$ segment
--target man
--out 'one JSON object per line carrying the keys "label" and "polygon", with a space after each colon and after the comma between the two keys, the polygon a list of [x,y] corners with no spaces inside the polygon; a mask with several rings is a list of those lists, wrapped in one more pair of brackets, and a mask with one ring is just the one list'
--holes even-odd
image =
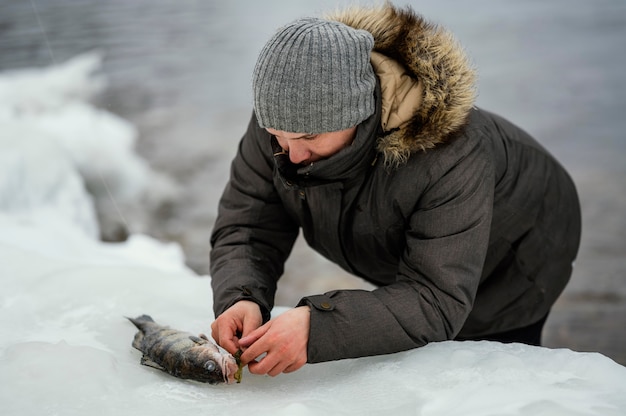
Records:
{"label": "man", "polygon": [[[211,270],[216,319],[212,325],[214,339],[230,353],[243,348],[242,360],[252,373],[273,375],[296,370],[306,363],[390,353],[419,347],[433,341],[484,339],[540,345],[541,330],[551,307],[569,279],[580,240],[580,208],[574,184],[559,163],[529,135],[501,117],[474,107],[474,72],[452,36],[409,10],[399,10],[388,4],[375,9],[353,9],[328,19],[300,19],[280,29],[262,49],[253,73],[254,113],[232,165],[231,177],[220,202],[219,213],[212,235]],[[346,270],[379,286],[375,291],[342,290],[304,297],[295,308],[269,320],[278,279],[300,229],[311,247]]]}

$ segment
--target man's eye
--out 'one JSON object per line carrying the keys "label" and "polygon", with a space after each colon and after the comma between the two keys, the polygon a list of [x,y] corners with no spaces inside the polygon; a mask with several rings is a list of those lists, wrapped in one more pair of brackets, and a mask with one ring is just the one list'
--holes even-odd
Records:
{"label": "man's eye", "polygon": [[304,136],[303,139],[308,141],[309,140],[313,140],[318,137],[316,136],[318,135],[310,135],[308,136]]}

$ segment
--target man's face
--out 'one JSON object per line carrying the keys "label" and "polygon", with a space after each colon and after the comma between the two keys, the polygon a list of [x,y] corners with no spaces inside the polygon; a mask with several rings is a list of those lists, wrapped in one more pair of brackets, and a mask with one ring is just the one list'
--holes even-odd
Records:
{"label": "man's face", "polygon": [[266,130],[275,137],[279,144],[289,155],[290,161],[295,164],[308,165],[314,162],[330,157],[353,142],[356,131],[356,126],[348,129],[339,131],[316,134],[296,133],[286,132],[268,128]]}

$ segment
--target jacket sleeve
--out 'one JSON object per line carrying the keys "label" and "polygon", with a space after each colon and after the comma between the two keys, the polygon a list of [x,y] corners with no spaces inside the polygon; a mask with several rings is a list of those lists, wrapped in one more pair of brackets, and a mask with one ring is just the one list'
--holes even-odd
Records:
{"label": "jacket sleeve", "polygon": [[273,163],[271,151],[270,138],[266,131],[259,127],[253,114],[247,130],[239,145],[238,153],[232,163],[230,177],[219,203],[218,214],[211,237],[210,269],[213,294],[213,308],[216,317],[239,300],[252,300],[260,305],[263,314],[264,322],[268,320],[273,306],[277,280],[283,274],[284,264],[292,248],[299,229],[286,212],[274,187],[273,178]]}
{"label": "jacket sleeve", "polygon": [[304,298],[299,303],[311,305],[311,320],[308,350],[308,362],[317,362],[390,353],[416,348],[431,342],[453,339],[460,330],[471,310],[480,279],[488,245],[494,194],[494,167],[488,151],[478,143],[448,166],[434,162],[429,170],[429,181],[418,201],[408,216],[404,232],[406,244],[398,266],[395,282],[372,291],[354,290],[341,290]]}

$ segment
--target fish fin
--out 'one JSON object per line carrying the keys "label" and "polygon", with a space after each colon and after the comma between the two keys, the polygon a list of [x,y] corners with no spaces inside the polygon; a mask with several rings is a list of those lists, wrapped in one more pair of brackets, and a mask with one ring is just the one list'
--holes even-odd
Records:
{"label": "fish fin", "polygon": [[135,318],[125,317],[130,321],[139,329],[142,330],[143,328],[143,324],[149,322],[155,323],[154,322],[154,320],[148,315],[144,314]]}
{"label": "fish fin", "polygon": [[197,344],[202,345],[208,343],[208,341],[205,335],[205,339],[201,336],[199,337],[192,335],[188,338]]}
{"label": "fish fin", "polygon": [[166,371],[164,367],[155,362],[147,356],[143,355],[141,359],[141,364],[147,366],[164,371]]}
{"label": "fish fin", "polygon": [[135,335],[132,344],[132,346],[137,349],[141,351],[142,351],[142,347],[141,349],[143,338],[144,338],[144,334],[142,331],[138,331]]}

